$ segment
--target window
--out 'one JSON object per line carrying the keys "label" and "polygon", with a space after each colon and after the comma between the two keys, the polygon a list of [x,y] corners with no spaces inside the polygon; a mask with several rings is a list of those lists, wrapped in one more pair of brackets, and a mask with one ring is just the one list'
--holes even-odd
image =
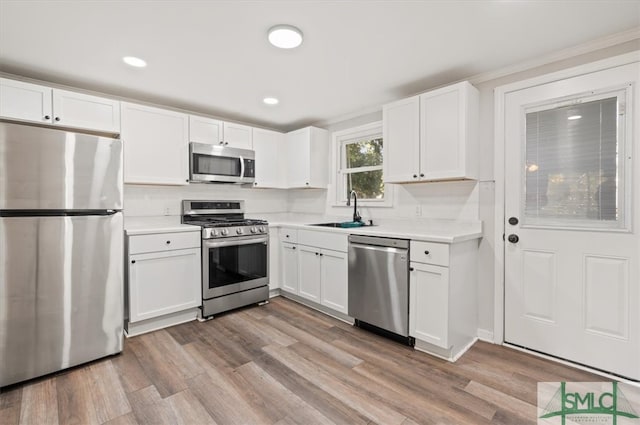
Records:
{"label": "window", "polygon": [[574,99],[564,105],[544,105],[526,110],[525,167],[524,171],[525,191],[523,201],[524,225],[602,228],[625,228],[625,209],[626,205],[625,186],[626,180],[624,166],[624,134],[619,132],[624,109],[624,91]]}
{"label": "window", "polygon": [[334,148],[336,153],[337,169],[335,186],[336,190],[336,200],[338,204],[344,205],[350,192],[354,190],[358,197],[358,202],[364,205],[374,205],[385,206],[389,205],[389,197],[383,181],[383,147],[382,126],[381,122],[370,124],[334,133]]}

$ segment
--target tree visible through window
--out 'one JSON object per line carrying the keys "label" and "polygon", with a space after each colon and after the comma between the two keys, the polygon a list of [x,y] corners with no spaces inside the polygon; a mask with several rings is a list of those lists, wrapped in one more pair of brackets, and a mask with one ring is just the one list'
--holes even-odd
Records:
{"label": "tree visible through window", "polygon": [[351,190],[355,190],[359,199],[376,200],[384,200],[384,187],[382,171],[382,166],[383,158],[382,154],[383,140],[378,131],[376,134],[370,134],[365,136],[341,141],[340,145],[341,155],[341,168],[340,172],[343,177],[341,198],[346,200]]}

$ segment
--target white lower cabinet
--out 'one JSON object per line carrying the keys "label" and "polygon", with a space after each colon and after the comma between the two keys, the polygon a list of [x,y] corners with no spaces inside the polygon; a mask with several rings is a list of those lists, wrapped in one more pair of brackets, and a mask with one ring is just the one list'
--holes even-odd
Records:
{"label": "white lower cabinet", "polygon": [[410,256],[410,277],[409,334],[416,339],[415,348],[455,362],[477,339],[476,301],[477,239],[453,244],[411,241]]}
{"label": "white lower cabinet", "polygon": [[294,294],[298,294],[298,257],[297,244],[282,242],[281,247],[282,247],[281,256],[282,254],[281,279],[281,285],[282,289]]}
{"label": "white lower cabinet", "polygon": [[[346,251],[347,243],[347,235],[317,231],[281,229],[282,262],[281,271],[282,290],[337,312],[347,314],[348,284],[347,255]],[[293,241],[298,243],[285,242]]]}
{"label": "white lower cabinet", "polygon": [[412,262],[411,264],[410,287],[410,327],[409,332],[413,337],[433,344],[448,350],[448,324],[449,268]]}
{"label": "white lower cabinet", "polygon": [[299,246],[299,291],[298,295],[302,297],[318,303],[320,303],[321,281],[321,259],[319,250],[315,248],[306,246]]}
{"label": "white lower cabinet", "polygon": [[179,232],[138,235],[131,235],[127,237],[128,255],[128,265],[126,269],[127,281],[127,318],[125,327],[129,336],[135,335],[179,323],[196,318],[197,309],[201,304],[201,256],[199,232]]}
{"label": "white lower cabinet", "polygon": [[348,286],[348,270],[347,253],[329,250],[321,250],[321,304],[327,307],[345,314],[347,314]]}

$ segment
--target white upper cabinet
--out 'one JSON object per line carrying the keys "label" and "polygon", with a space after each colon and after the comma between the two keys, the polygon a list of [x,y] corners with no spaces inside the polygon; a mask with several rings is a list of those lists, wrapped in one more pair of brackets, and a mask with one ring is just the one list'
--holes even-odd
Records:
{"label": "white upper cabinet", "polygon": [[410,98],[400,100],[383,106],[383,173],[385,182],[403,182],[417,180],[419,176],[420,160],[420,134],[419,130],[420,116],[420,100],[418,95]]}
{"label": "white upper cabinet", "polygon": [[67,127],[82,128],[114,133],[120,133],[120,102],[110,99],[63,90],[53,89],[53,100],[54,124],[59,124]]}
{"label": "white upper cabinet", "polygon": [[329,135],[328,131],[314,127],[307,127],[286,134],[286,182],[285,187],[290,188],[326,188],[328,175],[327,171],[329,166]]}
{"label": "white upper cabinet", "polygon": [[384,182],[397,183],[437,180],[478,179],[478,157],[477,142],[479,101],[477,89],[467,82],[466,81],[386,105],[383,109],[384,155]]}
{"label": "white upper cabinet", "polygon": [[252,139],[253,135],[252,131],[252,127],[235,123],[223,122],[224,134],[224,144],[227,146],[244,149],[253,149],[253,143]]}
{"label": "white upper cabinet", "polygon": [[467,82],[463,82],[453,85],[420,95],[420,135],[421,143],[420,150],[421,178],[427,180],[450,179],[478,179],[478,152],[477,145],[479,99],[477,89]]}
{"label": "white upper cabinet", "polygon": [[244,149],[253,149],[253,142],[252,127],[244,125],[226,122],[201,116],[189,115],[189,141],[193,142],[220,145]]}
{"label": "white upper cabinet", "polygon": [[275,131],[253,128],[253,148],[255,152],[255,167],[256,165],[254,187],[263,188],[279,188],[283,187],[285,178],[284,160],[284,134]]}
{"label": "white upper cabinet", "polygon": [[44,86],[1,78],[0,79],[0,116],[6,118],[23,120],[42,123],[52,123],[53,118],[52,113],[52,89]]}
{"label": "white upper cabinet", "polygon": [[219,120],[199,116],[189,115],[189,141],[198,143],[217,144],[224,144],[223,135],[223,122]]}
{"label": "white upper cabinet", "polygon": [[189,120],[187,114],[140,105],[122,102],[122,137],[124,149],[124,183],[183,185],[188,184],[188,130]]}
{"label": "white upper cabinet", "polygon": [[38,123],[46,123],[68,127],[92,130],[117,134],[120,133],[120,101],[65,90],[53,89],[49,87],[1,78],[0,83],[0,115],[4,118],[23,120]]}

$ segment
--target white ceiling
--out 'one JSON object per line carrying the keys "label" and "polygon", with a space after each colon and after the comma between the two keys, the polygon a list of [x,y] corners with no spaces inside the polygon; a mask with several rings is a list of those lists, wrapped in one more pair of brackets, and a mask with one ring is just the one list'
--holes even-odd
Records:
{"label": "white ceiling", "polygon": [[[426,89],[504,67],[640,26],[640,0],[572,1],[219,1],[208,0],[160,1],[26,1],[0,0],[0,71],[152,102],[285,130],[358,112]],[[291,51],[278,49],[267,43],[266,31],[275,24],[293,24],[305,33],[304,45]],[[121,56],[138,56],[149,62],[146,69],[134,69],[122,64]],[[268,107],[260,101],[266,96],[278,96],[281,105]]]}

